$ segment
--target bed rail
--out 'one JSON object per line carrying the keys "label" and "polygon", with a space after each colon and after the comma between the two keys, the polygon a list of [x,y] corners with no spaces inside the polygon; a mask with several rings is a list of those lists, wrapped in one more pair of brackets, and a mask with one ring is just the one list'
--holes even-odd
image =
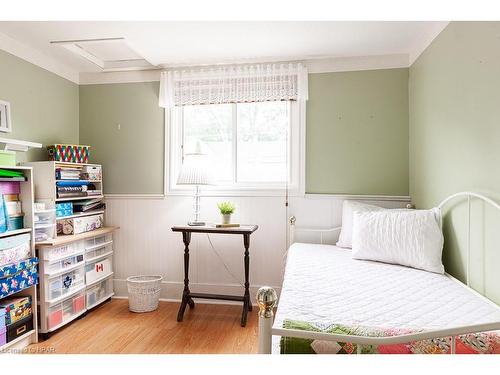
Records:
{"label": "bed rail", "polygon": [[[260,308],[259,317],[259,354],[271,353],[272,347],[272,336],[294,337],[321,340],[343,342],[350,342],[357,345],[357,354],[362,353],[362,345],[377,345],[405,343],[422,340],[447,337],[451,337],[451,354],[456,353],[456,337],[465,334],[500,330],[500,322],[425,331],[409,334],[386,337],[368,337],[333,334],[272,327],[274,315],[274,309],[278,301],[277,295],[274,289],[266,286],[259,289],[257,299]],[[466,197],[468,206],[467,213],[467,271],[466,281],[468,288],[470,281],[470,236],[471,198],[478,198],[500,211],[500,204],[481,194],[465,191],[451,195],[443,200],[437,207],[441,210],[449,202],[460,197]],[[296,233],[300,231],[319,234],[319,241],[323,245],[325,232],[337,237],[340,232],[341,227],[331,228],[313,228],[295,227],[296,219],[293,215],[289,220],[289,226],[288,247],[296,241]],[[486,298],[472,289],[469,289],[473,292]]]}

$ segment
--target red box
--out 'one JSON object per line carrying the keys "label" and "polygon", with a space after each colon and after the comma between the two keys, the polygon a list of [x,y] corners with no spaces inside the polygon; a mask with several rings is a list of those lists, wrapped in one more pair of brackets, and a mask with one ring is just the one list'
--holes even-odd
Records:
{"label": "red box", "polygon": [[73,299],[73,313],[75,313],[75,314],[81,311],[85,308],[85,298],[84,294]]}
{"label": "red box", "polygon": [[62,309],[60,309],[49,314],[48,319],[48,324],[49,328],[52,328],[62,323],[63,319],[63,313]]}

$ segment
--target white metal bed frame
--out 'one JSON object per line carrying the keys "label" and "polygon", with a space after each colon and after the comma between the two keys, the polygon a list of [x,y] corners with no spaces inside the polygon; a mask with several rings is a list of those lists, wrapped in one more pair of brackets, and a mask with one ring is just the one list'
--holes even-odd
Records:
{"label": "white metal bed frame", "polygon": [[[456,336],[466,334],[500,330],[500,321],[491,323],[424,331],[416,333],[385,337],[369,337],[324,333],[282,328],[273,328],[274,308],[277,304],[278,299],[275,289],[263,285],[257,293],[257,301],[259,305],[259,354],[270,354],[272,350],[272,336],[292,337],[308,339],[341,342],[349,342],[357,344],[357,353],[361,354],[363,345],[384,345],[405,343],[436,338],[451,337],[451,354],[456,354]],[[466,191],[454,194],[443,200],[438,206],[440,210],[449,202],[459,197],[467,197],[467,248],[466,285],[446,273],[445,275],[495,307],[500,308],[499,306],[481,294],[470,288],[470,236],[471,198],[477,198],[489,204],[500,212],[500,204],[481,194]],[[289,222],[289,245],[294,243],[296,231],[318,233],[322,245],[325,232],[337,236],[340,232],[340,227],[324,229],[306,228],[299,228],[295,226],[296,218],[292,216]]]}

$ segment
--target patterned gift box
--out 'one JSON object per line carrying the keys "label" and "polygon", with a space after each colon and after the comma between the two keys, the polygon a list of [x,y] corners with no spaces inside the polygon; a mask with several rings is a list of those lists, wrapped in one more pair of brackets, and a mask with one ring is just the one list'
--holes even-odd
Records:
{"label": "patterned gift box", "polygon": [[89,157],[89,150],[90,146],[78,145],[54,144],[47,147],[49,155],[49,160],[56,161],[64,162],[81,163],[88,163]]}
{"label": "patterned gift box", "polygon": [[38,273],[37,268],[38,262],[38,258],[35,257],[16,263],[3,266],[0,267],[0,298],[3,298],[7,296],[18,292],[29,287],[38,284]]}

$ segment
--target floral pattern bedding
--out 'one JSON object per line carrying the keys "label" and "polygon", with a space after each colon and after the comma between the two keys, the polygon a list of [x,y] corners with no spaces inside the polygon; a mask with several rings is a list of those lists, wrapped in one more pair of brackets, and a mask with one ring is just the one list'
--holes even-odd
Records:
{"label": "floral pattern bedding", "polygon": [[[384,337],[415,333],[422,330],[404,330],[392,328],[384,328],[340,325],[320,326],[300,321],[284,320],[283,328],[335,334],[370,337]],[[282,354],[357,354],[357,344],[346,342],[339,342],[296,338],[292,337],[281,337],[280,350]],[[362,354],[451,354],[451,337],[444,338],[431,339],[401,344],[381,345],[362,345]],[[500,354],[500,335],[496,332],[486,332],[461,335],[456,338],[456,354]]]}

